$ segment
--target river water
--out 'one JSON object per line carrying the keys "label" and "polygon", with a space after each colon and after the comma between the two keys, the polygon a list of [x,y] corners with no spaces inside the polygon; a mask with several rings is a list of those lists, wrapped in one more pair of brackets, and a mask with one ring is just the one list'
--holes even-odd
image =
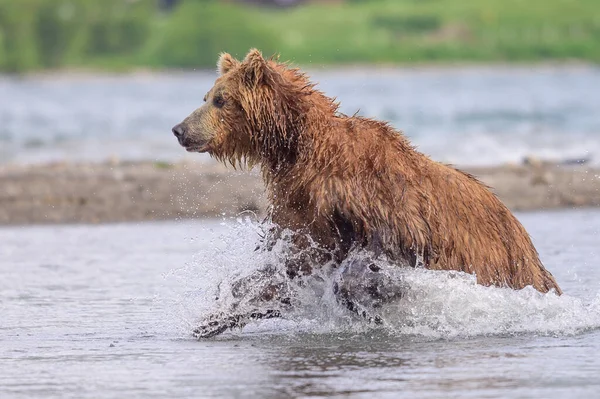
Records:
{"label": "river water", "polygon": [[[341,101],[341,111],[348,114],[359,114],[386,120],[406,134],[419,149],[437,160],[462,165],[485,165],[521,161],[524,156],[532,155],[551,160],[586,159],[600,165],[600,68],[585,66],[524,66],[518,67],[419,68],[336,70],[312,69],[310,74],[325,93]],[[169,129],[199,106],[205,93],[213,84],[216,75],[211,72],[188,72],[101,76],[64,74],[18,78],[0,77],[0,162],[41,162],[51,160],[103,160],[107,158],[173,161],[184,157],[202,160],[202,156],[185,154],[172,137]]]}
{"label": "river water", "polygon": [[555,275],[565,294],[560,297],[527,289],[521,291],[477,286],[467,275],[417,270],[407,272],[413,299],[394,305],[385,326],[375,328],[349,314],[327,295],[303,302],[304,309],[286,319],[272,319],[207,340],[195,341],[190,334],[199,317],[216,306],[212,298],[217,287],[235,273],[257,269],[266,260],[263,253],[253,251],[258,238],[259,226],[246,220],[185,221],[107,225],[0,227],[0,398],[108,398],[141,397],[149,398],[258,397],[446,398],[457,397],[488,398],[600,398],[600,210],[567,211],[525,213],[517,215],[530,232],[547,268]]}

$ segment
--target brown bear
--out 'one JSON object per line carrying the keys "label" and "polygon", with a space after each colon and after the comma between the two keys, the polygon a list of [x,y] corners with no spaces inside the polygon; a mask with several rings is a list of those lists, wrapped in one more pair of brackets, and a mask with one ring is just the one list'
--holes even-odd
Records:
{"label": "brown bear", "polygon": [[530,285],[542,292],[562,293],[555,280],[542,264],[528,234],[520,223],[493,193],[474,177],[450,166],[436,162],[416,150],[403,134],[384,122],[358,116],[348,116],[340,113],[336,102],[317,89],[304,73],[274,59],[265,59],[258,50],[252,49],[241,63],[225,53],[221,55],[218,64],[219,77],[204,98],[205,103],[172,130],[187,151],[205,152],[234,166],[260,164],[267,189],[272,221],[281,228],[307,234],[321,246],[332,252],[338,261],[342,261],[352,248],[363,247],[398,263],[438,270],[455,270],[475,274],[478,283],[520,289]]}

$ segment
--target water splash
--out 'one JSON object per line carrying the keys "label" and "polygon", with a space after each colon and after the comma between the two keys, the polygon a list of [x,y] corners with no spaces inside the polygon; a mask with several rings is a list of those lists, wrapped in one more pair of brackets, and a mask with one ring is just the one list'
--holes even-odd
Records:
{"label": "water splash", "polygon": [[[240,300],[231,293],[235,282],[269,266],[275,268],[270,277],[283,282],[293,297],[293,306],[283,319],[272,319],[249,324],[243,333],[287,334],[292,333],[360,333],[377,329],[393,335],[416,336],[427,339],[448,339],[481,336],[500,336],[526,334],[557,336],[577,334],[600,327],[600,294],[588,302],[566,294],[559,297],[552,293],[543,294],[530,287],[517,291],[508,288],[486,287],[477,284],[474,276],[459,272],[432,271],[421,268],[400,267],[381,259],[375,261],[380,273],[397,286],[403,287],[402,297],[376,310],[383,320],[383,325],[378,326],[349,311],[335,296],[334,287],[341,277],[341,268],[324,267],[313,276],[302,280],[286,278],[283,259],[290,254],[290,244],[283,239],[270,251],[255,250],[266,226],[244,219],[239,219],[234,223],[222,223],[225,232],[219,235],[209,232],[213,238],[196,255],[187,265],[168,274],[167,279],[175,282],[177,294],[172,307],[182,334],[188,336],[200,320],[211,314],[253,306],[251,297],[264,287],[265,281],[257,281],[255,287],[250,289],[248,300]],[[355,253],[352,257],[362,257],[365,253]]]}

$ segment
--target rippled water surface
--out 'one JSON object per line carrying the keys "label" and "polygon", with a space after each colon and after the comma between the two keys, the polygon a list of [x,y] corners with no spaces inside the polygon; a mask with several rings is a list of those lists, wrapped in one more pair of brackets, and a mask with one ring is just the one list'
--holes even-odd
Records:
{"label": "rippled water surface", "polygon": [[[348,114],[356,113],[389,121],[403,131],[420,149],[438,160],[464,165],[496,164],[509,161],[520,162],[523,156],[532,155],[551,159],[588,158],[600,164],[600,69],[592,67],[493,67],[363,70],[311,70],[310,74],[325,93],[341,101],[341,111]],[[214,82],[215,74],[208,72],[193,73],[109,76],[55,75],[21,78],[0,77],[0,162],[36,162],[60,159],[104,159],[112,156],[123,159],[177,160],[187,155],[178,147],[169,129],[201,104],[204,95]]]}
{"label": "rippled water surface", "polygon": [[215,305],[209,298],[217,285],[233,273],[259,267],[264,255],[253,251],[257,238],[255,225],[247,222],[195,221],[89,226],[0,227],[0,398],[233,397],[346,397],[433,398],[448,397],[503,398],[548,397],[585,398],[600,397],[600,210],[581,210],[531,213],[518,215],[531,233],[545,263],[566,293],[561,297],[539,294],[531,290],[516,291],[478,286],[466,276],[415,270],[408,275],[414,291],[413,299],[392,310],[388,326],[376,329],[350,316],[325,296],[306,303],[303,311],[285,320],[270,320],[208,340],[196,341],[189,334],[201,314]]}

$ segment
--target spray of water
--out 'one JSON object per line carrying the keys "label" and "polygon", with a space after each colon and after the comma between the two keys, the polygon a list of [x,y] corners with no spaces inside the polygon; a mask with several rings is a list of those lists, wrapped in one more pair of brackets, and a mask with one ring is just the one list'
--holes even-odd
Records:
{"label": "spray of water", "polygon": [[[256,307],[256,298],[266,285],[274,281],[292,297],[292,306],[286,309],[282,318],[257,321],[245,326],[244,333],[286,334],[299,332],[320,333],[358,333],[378,329],[390,334],[416,336],[428,339],[447,339],[480,336],[499,336],[525,334],[548,335],[573,335],[600,327],[600,294],[588,302],[568,295],[542,294],[530,287],[517,291],[508,288],[486,287],[477,284],[474,276],[458,272],[431,271],[421,268],[400,267],[383,259],[375,260],[378,272],[391,286],[402,288],[402,295],[381,307],[373,308],[367,299],[365,308],[377,314],[382,320],[381,325],[371,322],[351,311],[339,301],[335,287],[344,277],[344,267],[325,266],[312,276],[304,279],[290,279],[286,277],[284,259],[290,255],[290,244],[285,240],[280,240],[271,251],[256,250],[266,226],[241,218],[234,223],[223,223],[224,233],[217,235],[185,266],[172,271],[167,277],[178,290],[172,305],[182,333],[187,335],[211,314],[248,311]],[[268,270],[264,277],[252,282],[241,297],[235,295],[236,282],[261,271]],[[349,262],[369,255],[358,252],[352,254]]]}

